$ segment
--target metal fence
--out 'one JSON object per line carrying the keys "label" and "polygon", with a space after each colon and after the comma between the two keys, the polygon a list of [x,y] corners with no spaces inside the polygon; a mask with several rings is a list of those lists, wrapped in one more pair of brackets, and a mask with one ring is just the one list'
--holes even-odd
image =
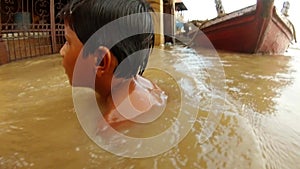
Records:
{"label": "metal fence", "polygon": [[59,50],[64,43],[63,25],[60,20],[55,17],[60,10],[67,2],[67,0],[0,0],[0,8],[1,14],[0,19],[1,23],[0,28],[0,34],[2,37],[2,41],[4,42],[7,49],[8,57],[8,61],[13,61],[30,57],[45,55],[59,52]]}

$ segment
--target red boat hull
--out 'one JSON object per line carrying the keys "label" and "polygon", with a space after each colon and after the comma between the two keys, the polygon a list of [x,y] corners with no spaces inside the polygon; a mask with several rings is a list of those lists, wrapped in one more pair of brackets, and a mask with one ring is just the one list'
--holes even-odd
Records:
{"label": "red boat hull", "polygon": [[209,46],[205,40],[208,37],[215,49],[235,52],[248,53],[282,54],[286,51],[294,37],[293,25],[286,19],[278,15],[272,1],[257,0],[257,5],[246,8],[209,21],[203,24],[199,29],[204,33],[199,33],[194,37],[197,44],[203,47]]}

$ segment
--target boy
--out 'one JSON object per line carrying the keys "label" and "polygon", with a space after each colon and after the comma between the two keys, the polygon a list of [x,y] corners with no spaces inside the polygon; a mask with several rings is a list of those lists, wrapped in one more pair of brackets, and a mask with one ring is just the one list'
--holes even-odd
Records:
{"label": "boy", "polygon": [[[71,85],[75,87],[89,87],[94,89],[98,96],[97,101],[100,109],[106,121],[111,125],[115,125],[129,120],[133,121],[137,118],[147,114],[144,119],[140,119],[140,122],[150,122],[149,115],[154,111],[163,110],[167,98],[163,91],[157,86],[147,79],[141,76],[147,64],[149,55],[154,43],[154,37],[151,13],[153,9],[143,0],[74,0],[65,6],[59,14],[64,20],[66,42],[59,53],[63,56],[63,65]],[[118,19],[129,15],[143,13],[142,17],[128,17],[126,22],[120,22],[118,27],[113,27],[112,34],[102,34],[98,30],[104,27],[108,24]],[[112,39],[116,37],[124,37],[128,31],[132,31],[132,29],[145,32],[123,39],[110,47]],[[87,63],[81,65],[79,63]]]}

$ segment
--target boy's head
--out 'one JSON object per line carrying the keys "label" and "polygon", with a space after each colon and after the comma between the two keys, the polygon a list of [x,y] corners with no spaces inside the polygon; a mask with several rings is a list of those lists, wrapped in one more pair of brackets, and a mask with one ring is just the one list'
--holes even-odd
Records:
{"label": "boy's head", "polygon": [[[150,52],[154,44],[154,31],[152,18],[149,12],[153,12],[153,10],[145,0],[73,0],[62,9],[60,15],[64,20],[66,26],[73,31],[74,31],[80,42],[84,45],[83,50],[83,57],[85,57],[96,52],[94,51],[101,46],[108,47],[110,51],[117,60],[119,65],[122,61],[125,64],[119,72],[117,68],[114,76],[119,77],[128,78],[133,77],[138,73],[142,73],[146,66]],[[120,39],[117,43],[111,41],[111,39],[115,39],[118,37],[123,37],[129,32],[135,30],[140,30],[137,32],[145,32],[145,33],[133,35],[124,39]],[[112,22],[118,20],[123,17],[126,17],[109,30],[105,30],[101,32],[101,29]],[[129,15],[138,13],[145,13],[139,17],[127,17]],[[129,58],[126,58],[136,52],[138,53]]]}

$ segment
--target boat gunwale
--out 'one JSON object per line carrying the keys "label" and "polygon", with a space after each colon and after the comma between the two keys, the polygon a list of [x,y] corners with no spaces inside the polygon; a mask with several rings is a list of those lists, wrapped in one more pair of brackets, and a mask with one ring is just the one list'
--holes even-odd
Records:
{"label": "boat gunwale", "polygon": [[255,4],[236,11],[234,11],[223,16],[214,18],[212,19],[200,26],[200,29],[204,29],[209,27],[215,25],[231,20],[236,18],[239,17],[250,15],[252,15],[256,13],[257,5]]}

